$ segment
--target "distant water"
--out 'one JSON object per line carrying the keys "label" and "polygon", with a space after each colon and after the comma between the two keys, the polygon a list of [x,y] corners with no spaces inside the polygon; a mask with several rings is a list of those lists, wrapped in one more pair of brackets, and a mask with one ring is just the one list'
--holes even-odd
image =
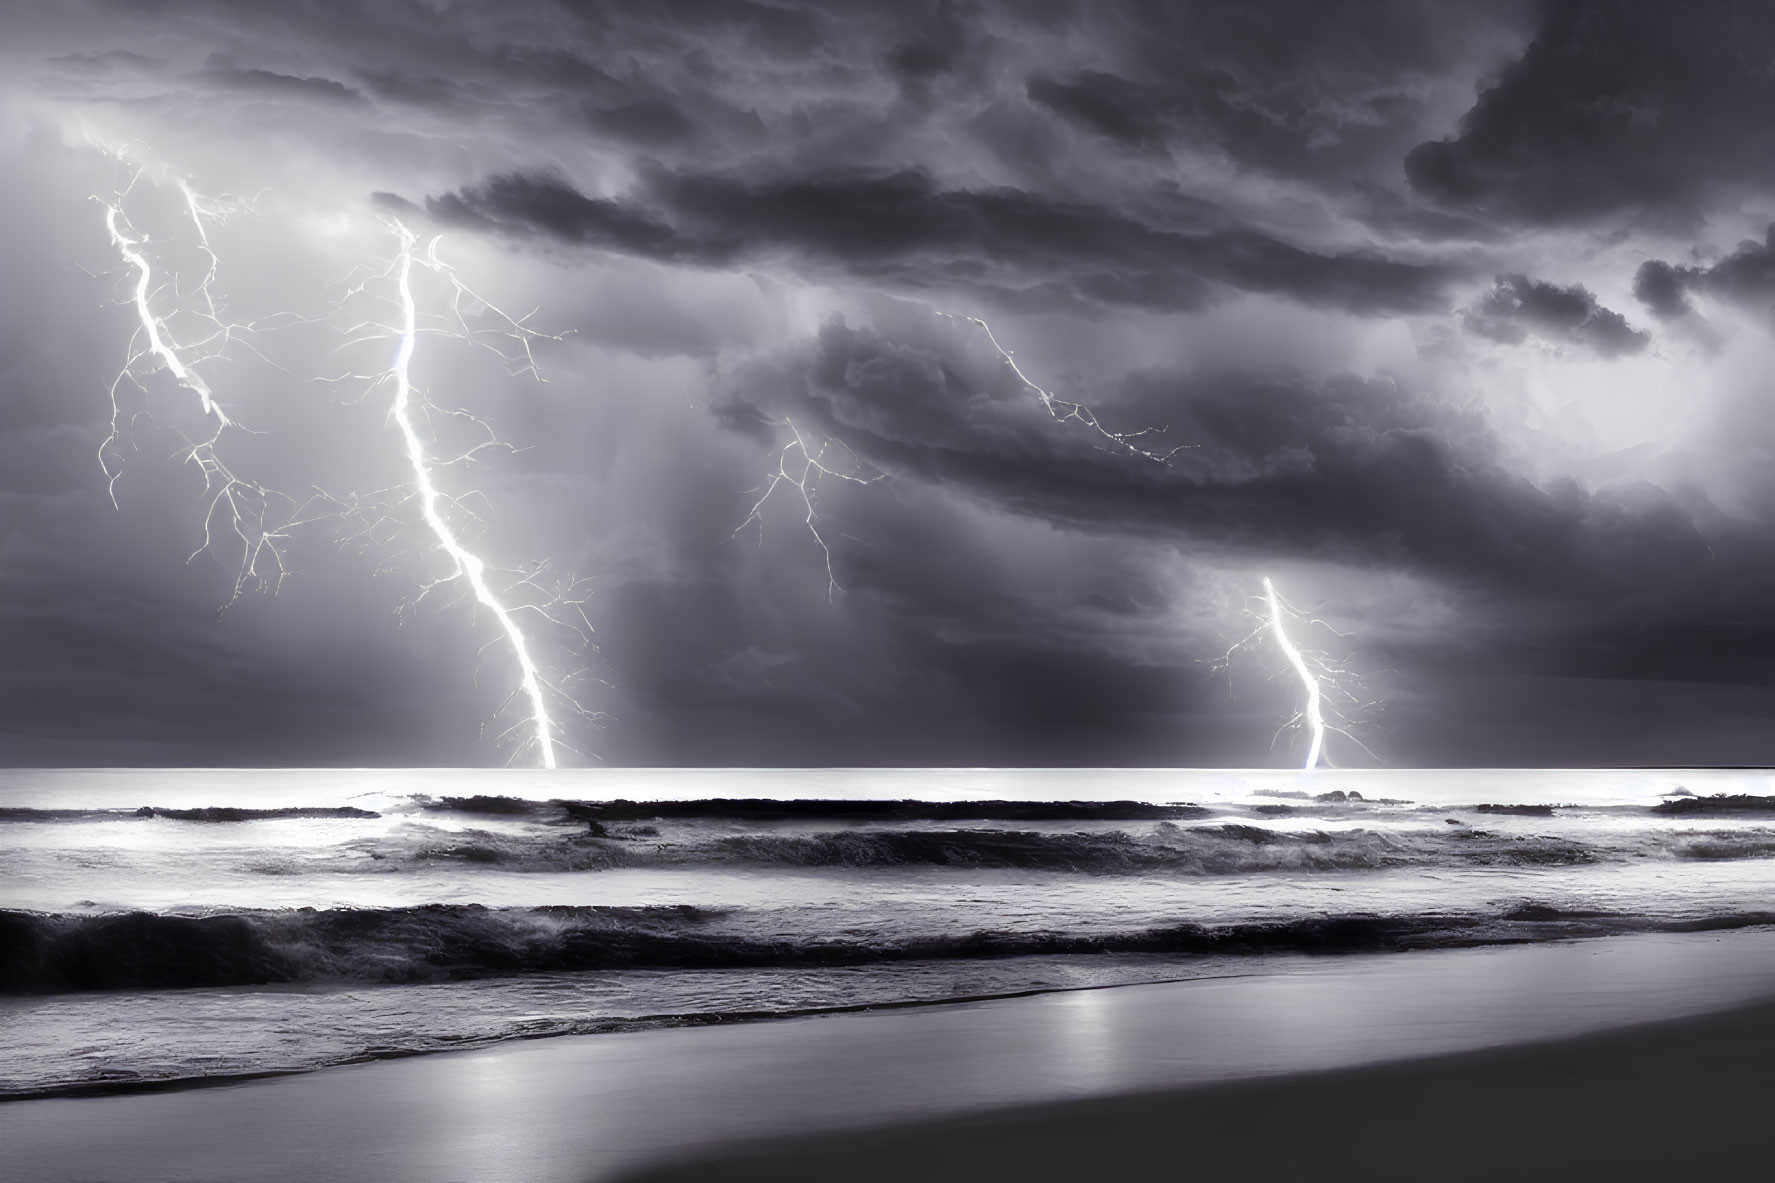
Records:
{"label": "distant water", "polygon": [[0,771],[0,1096],[129,1087],[313,1067],[510,1040],[1229,974],[1286,973],[1313,957],[1660,931],[1724,930],[1775,923],[1775,777],[1764,771],[1387,771],[945,770],[306,771],[156,770]]}

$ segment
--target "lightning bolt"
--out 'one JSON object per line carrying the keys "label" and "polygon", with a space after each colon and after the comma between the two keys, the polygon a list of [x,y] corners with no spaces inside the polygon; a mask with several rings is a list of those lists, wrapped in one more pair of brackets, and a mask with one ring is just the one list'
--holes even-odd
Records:
{"label": "lightning bolt", "polygon": [[1289,623],[1326,630],[1339,637],[1345,636],[1325,620],[1305,614],[1287,601],[1276,589],[1270,577],[1263,576],[1262,610],[1247,609],[1247,614],[1257,622],[1254,628],[1211,664],[1217,672],[1229,672],[1234,657],[1272,638],[1304,692],[1304,704],[1276,731],[1276,738],[1296,727],[1305,726],[1310,739],[1302,770],[1311,771],[1322,763],[1327,736],[1333,733],[1345,736],[1378,762],[1371,749],[1350,731],[1355,717],[1377,710],[1381,704],[1366,698],[1360,677],[1350,669],[1349,660],[1299,646],[1289,634]]}
{"label": "lightning bolt", "polygon": [[[513,317],[469,287],[437,253],[442,235],[432,236],[420,252],[418,237],[395,217],[384,218],[397,246],[392,260],[350,285],[339,307],[383,282],[392,289],[393,322],[360,321],[347,328],[345,347],[376,340],[395,342],[393,362],[378,372],[345,375],[327,381],[361,380],[368,391],[393,386],[390,417],[399,437],[408,480],[403,484],[364,495],[328,498],[341,516],[358,521],[357,539],[384,549],[404,533],[400,509],[414,503],[426,537],[449,563],[447,574],[422,580],[415,606],[448,585],[461,585],[467,599],[494,619],[497,634],[482,651],[502,645],[516,669],[516,685],[495,713],[496,717],[521,704],[518,720],[499,733],[497,742],[535,751],[543,768],[556,769],[563,743],[556,707],[584,719],[600,718],[541,670],[526,620],[564,630],[580,650],[590,647],[592,628],[583,608],[590,595],[586,580],[555,578],[544,563],[516,572],[494,568],[473,547],[468,531],[480,528],[481,518],[461,498],[445,493],[438,480],[440,470],[466,465],[488,448],[504,447],[480,417],[430,402],[413,380],[412,368],[421,335],[439,334],[490,349],[506,362],[507,370],[541,380],[532,346],[537,339],[560,339],[527,326],[531,314]],[[481,433],[481,440],[453,455],[437,455],[428,445],[420,424],[441,418],[467,420]],[[416,267],[441,277],[450,287],[450,315],[446,323],[423,323],[414,284]],[[471,326],[463,305],[470,302],[493,319],[492,328]]]}
{"label": "lightning bolt", "polygon": [[1282,603],[1270,578],[1266,575],[1262,581],[1268,605],[1269,627],[1288,662],[1302,683],[1306,696],[1306,701],[1301,713],[1310,729],[1311,737],[1303,768],[1309,771],[1317,766],[1322,752],[1326,728],[1322,710],[1322,695],[1319,682],[1308,665],[1304,656],[1288,636],[1283,618]]}
{"label": "lightning bolt", "polygon": [[[148,397],[150,374],[163,370],[178,386],[194,395],[202,416],[208,423],[208,434],[196,438],[181,432],[180,458],[201,472],[208,505],[204,515],[202,539],[187,561],[207,552],[218,558],[219,534],[231,535],[241,547],[229,604],[251,587],[275,591],[288,573],[283,547],[296,506],[292,499],[236,474],[223,457],[224,434],[243,429],[222,406],[212,388],[196,367],[256,330],[258,326],[223,322],[212,293],[219,262],[210,244],[206,220],[218,220],[244,206],[201,196],[184,179],[176,182],[208,265],[194,291],[202,307],[190,308],[173,285],[157,278],[150,237],[135,228],[124,209],[144,170],[130,159],[121,148],[102,148],[126,171],[128,180],[105,198],[93,197],[102,207],[108,239],[132,278],[126,299],[138,322],[124,364],[110,386],[110,430],[97,453],[113,506],[118,505],[117,486],[122,474],[126,437],[133,451],[137,416],[126,415],[119,394],[127,382]],[[170,322],[182,312],[207,326],[197,338],[181,343]]]}
{"label": "lightning bolt", "polygon": [[[465,579],[477,603],[488,610],[496,620],[519,671],[519,688],[528,703],[530,724],[542,767],[556,769],[555,728],[544,694],[541,677],[531,655],[529,642],[513,615],[487,582],[487,564],[464,544],[440,511],[442,499],[432,475],[432,463],[413,421],[414,396],[410,370],[418,333],[417,308],[410,282],[416,238],[399,220],[390,220],[400,245],[394,270],[401,315],[397,352],[390,371],[396,384],[392,415],[401,435],[414,486],[418,492],[422,516],[437,543],[454,565],[453,576]],[[427,265],[440,270],[443,265],[436,260],[437,236],[428,244]]]}
{"label": "lightning bolt", "polygon": [[[479,527],[479,516],[441,488],[436,474],[443,468],[468,463],[488,447],[503,447],[484,421],[466,411],[438,407],[425,398],[413,381],[412,366],[421,333],[441,333],[493,351],[506,362],[507,371],[540,378],[532,345],[542,334],[470,289],[437,255],[437,236],[420,253],[417,239],[400,221],[388,219],[398,247],[390,264],[349,288],[331,316],[376,279],[392,286],[393,324],[362,322],[345,329],[346,345],[386,338],[395,342],[394,360],[384,369],[362,376],[369,390],[392,387],[390,418],[399,436],[408,483],[366,495],[317,492],[302,503],[235,474],[222,455],[229,433],[245,431],[198,368],[244,342],[263,327],[329,320],[288,314],[245,326],[224,321],[214,294],[221,266],[209,229],[247,204],[205,196],[184,179],[175,182],[202,261],[202,277],[185,293],[179,291],[177,264],[160,259],[167,249],[132,224],[126,207],[146,169],[125,150],[104,145],[88,131],[88,139],[125,169],[128,177],[99,202],[111,245],[129,276],[127,300],[137,322],[126,360],[110,388],[111,430],[98,455],[115,506],[124,450],[142,413],[126,414],[119,394],[131,383],[147,397],[151,375],[162,371],[191,396],[206,426],[197,436],[180,432],[182,458],[203,473],[208,500],[202,544],[190,555],[213,552],[228,533],[244,547],[230,604],[252,585],[275,593],[288,572],[282,547],[294,529],[328,521],[357,521],[358,529],[345,540],[381,547],[400,537],[400,507],[414,503],[428,539],[449,563],[447,574],[422,581],[413,606],[447,585],[459,585],[476,607],[492,616],[498,633],[481,651],[501,644],[516,668],[516,686],[494,714],[497,719],[519,703],[521,716],[496,738],[535,752],[543,768],[557,768],[561,742],[556,703],[584,718],[599,718],[543,674],[535,656],[530,621],[545,621],[590,646],[586,580],[557,578],[545,563],[512,572],[493,568],[474,549],[464,526]],[[485,437],[456,455],[438,457],[428,446],[420,423],[442,417],[470,421]],[[416,265],[444,278],[450,286],[449,320],[442,326],[429,319],[423,326],[413,282]],[[202,327],[182,338],[173,321]],[[470,304],[481,322],[470,324]]]}
{"label": "lightning bolt", "polygon": [[105,220],[111,241],[126,262],[135,270],[137,278],[133,288],[132,301],[147,341],[147,350],[162,363],[180,385],[197,394],[204,413],[215,418],[219,429],[229,426],[232,421],[216,403],[211,388],[199,375],[186,366],[170,342],[164,322],[152,311],[150,303],[153,275],[150,263],[139,251],[142,242],[125,232],[122,212],[119,204],[105,204]]}

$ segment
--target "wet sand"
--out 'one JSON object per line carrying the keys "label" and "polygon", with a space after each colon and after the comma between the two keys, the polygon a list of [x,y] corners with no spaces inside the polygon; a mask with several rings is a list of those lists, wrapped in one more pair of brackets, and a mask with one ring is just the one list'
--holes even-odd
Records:
{"label": "wet sand", "polygon": [[1028,1108],[989,1116],[816,1138],[629,1175],[624,1183],[672,1183],[926,1180],[935,1183],[1002,1179],[1028,1183],[1069,1180],[1446,1180],[1715,1179],[1767,1177],[1772,1170],[1768,1105],[1775,1092],[1775,1004],[1534,1046],[1307,1076]]}
{"label": "wet sand", "polygon": [[[775,1178],[1128,1178],[1152,1164],[1173,1177],[1218,1155],[1239,1178],[1377,1176],[1409,1162],[1415,1177],[1454,1177],[1471,1162],[1529,1177],[1598,1177],[1589,1157],[1641,1144],[1629,1168],[1681,1150],[1688,1175],[1752,1137],[1775,1090],[1775,1015],[1767,1006],[1694,1019],[1775,995],[1775,931],[1619,938],[1567,944],[1302,960],[1290,973],[740,1025],[546,1040],[188,1091],[0,1104],[0,1179],[52,1183],[59,1180],[527,1180],[578,1183],[728,1156],[726,1166],[680,1166],[655,1178],[739,1178],[762,1169]],[[1275,1078],[1613,1031],[1589,1042],[1481,1054],[1477,1060],[1360,1069],[1355,1075],[1276,1082]],[[791,1149],[786,1137],[875,1129]],[[1620,1028],[1683,1017],[1692,1026],[1637,1032]],[[1222,1089],[1128,1097],[1219,1083]],[[907,1133],[885,1127],[936,1121]]]}

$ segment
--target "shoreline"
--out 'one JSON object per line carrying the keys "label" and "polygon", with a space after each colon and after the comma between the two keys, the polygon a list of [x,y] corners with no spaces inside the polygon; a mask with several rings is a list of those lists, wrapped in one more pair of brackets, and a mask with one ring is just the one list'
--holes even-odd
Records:
{"label": "shoreline", "polygon": [[[1129,1095],[1283,1087],[1300,1073],[1418,1071],[1435,1057],[1530,1043],[1565,1063],[1596,1059],[1549,1042],[1585,1035],[1606,1044],[1648,1023],[1760,1005],[1716,1017],[1764,1062],[1775,1056],[1775,929],[1719,934],[1606,938],[1593,941],[1339,958],[1272,975],[1130,986],[920,1008],[550,1039],[365,1064],[196,1090],[21,1101],[0,1106],[0,1179],[45,1183],[156,1177],[252,1183],[318,1178],[434,1181],[526,1179],[546,1183],[587,1183],[701,1158],[811,1135],[881,1139],[911,1122],[923,1142],[933,1122],[1015,1121],[1017,1112],[1066,1102],[1126,1107]],[[1452,1112],[1440,1128],[1472,1126]]]}
{"label": "shoreline", "polygon": [[403,1050],[387,1054],[369,1054],[315,1066],[160,1079],[81,1082],[32,1091],[0,1093],[0,1106],[22,1102],[110,1097],[190,1091],[304,1075],[341,1068],[494,1049],[510,1045],[558,1039],[579,1039],[662,1030],[697,1029],[845,1015],[911,1010],[1009,1001],[1048,995],[1239,979],[1266,976],[1260,971],[1245,973],[1183,975],[1140,981],[1039,987],[994,993],[935,998],[849,1004],[781,1010],[682,1015],[644,1015],[610,1021],[625,1025],[607,1032],[545,1032],[513,1035],[459,1048]]}

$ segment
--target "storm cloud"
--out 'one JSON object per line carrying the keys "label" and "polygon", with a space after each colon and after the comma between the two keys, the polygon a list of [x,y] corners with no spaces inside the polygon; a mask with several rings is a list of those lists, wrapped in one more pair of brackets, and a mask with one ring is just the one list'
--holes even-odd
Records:
{"label": "storm cloud", "polygon": [[1679,265],[1653,259],[1641,265],[1635,277],[1635,293],[1654,314],[1669,320],[1691,311],[1688,293],[1699,292],[1753,311],[1767,312],[1775,300],[1775,223],[1760,241],[1746,240],[1734,251],[1710,265]]}
{"label": "storm cloud", "polygon": [[1566,287],[1532,280],[1518,273],[1500,276],[1491,291],[1463,315],[1468,331],[1503,344],[1522,344],[1531,334],[1544,339],[1576,345],[1610,359],[1645,350],[1651,335],[1633,328],[1622,314],[1602,306],[1592,292],[1580,285]]}
{"label": "storm cloud", "polygon": [[[1055,201],[1019,189],[945,190],[928,171],[826,176],[758,185],[727,177],[682,175],[647,166],[638,193],[619,201],[587,198],[558,176],[508,173],[425,201],[425,212],[444,224],[474,227],[514,237],[542,236],[577,246],[629,254],[659,262],[711,267],[780,263],[799,267],[816,277],[833,272],[913,290],[937,286],[973,291],[1029,311],[1050,303],[1082,310],[1129,307],[1160,311],[1198,310],[1221,291],[1264,293],[1368,314],[1437,310],[1455,267],[1390,259],[1376,250],[1320,254],[1245,227],[1193,228],[1159,227],[1089,204]],[[383,198],[397,209],[413,205],[398,197]]]}
{"label": "storm cloud", "polygon": [[1621,215],[1691,225],[1704,217],[1710,197],[1726,186],[1762,186],[1775,177],[1759,131],[1775,113],[1775,79],[1757,65],[1775,52],[1775,15],[1759,4],[1712,2],[1688,9],[1650,2],[1606,3],[1587,0],[1549,2],[1541,25],[1521,55],[1484,87],[1453,133],[1422,142],[1404,157],[1405,171],[1415,189],[1438,204],[1486,210],[1516,221],[1563,224]]}
{"label": "storm cloud", "polygon": [[[200,367],[234,418],[229,461],[304,503],[403,505],[384,383],[396,225],[416,234],[423,329],[413,359],[441,450],[489,425],[505,441],[442,476],[489,560],[526,578],[580,573],[596,648],[575,657],[552,635],[538,646],[603,719],[573,722],[572,744],[616,764],[1254,764],[1292,708],[1269,653],[1228,679],[1214,672],[1264,574],[1330,622],[1394,707],[1370,745],[1396,763],[1760,762],[1775,757],[1764,720],[1775,705],[1775,421],[1764,394],[1775,289],[1775,168],[1761,143],[1775,110],[1775,22],[1764,5],[1596,3],[1012,3],[816,4],[785,0],[530,0],[520,4],[79,0],[4,17],[0,349],[0,758],[14,763],[481,763],[503,758],[487,732],[512,679],[487,619],[416,592],[439,568],[424,546],[328,518],[291,531],[291,573],[277,593],[231,600],[231,570],[204,552],[203,479],[179,451],[205,425],[184,389],[146,364],[120,386],[121,476],[97,462],[113,424],[107,391],[132,352],[128,274],[94,201],[123,187],[157,260],[181,274],[153,297],[174,308],[206,267],[179,181],[228,211],[208,222],[219,316],[248,326]],[[523,322],[542,383],[495,353],[516,343],[502,314]]]}

